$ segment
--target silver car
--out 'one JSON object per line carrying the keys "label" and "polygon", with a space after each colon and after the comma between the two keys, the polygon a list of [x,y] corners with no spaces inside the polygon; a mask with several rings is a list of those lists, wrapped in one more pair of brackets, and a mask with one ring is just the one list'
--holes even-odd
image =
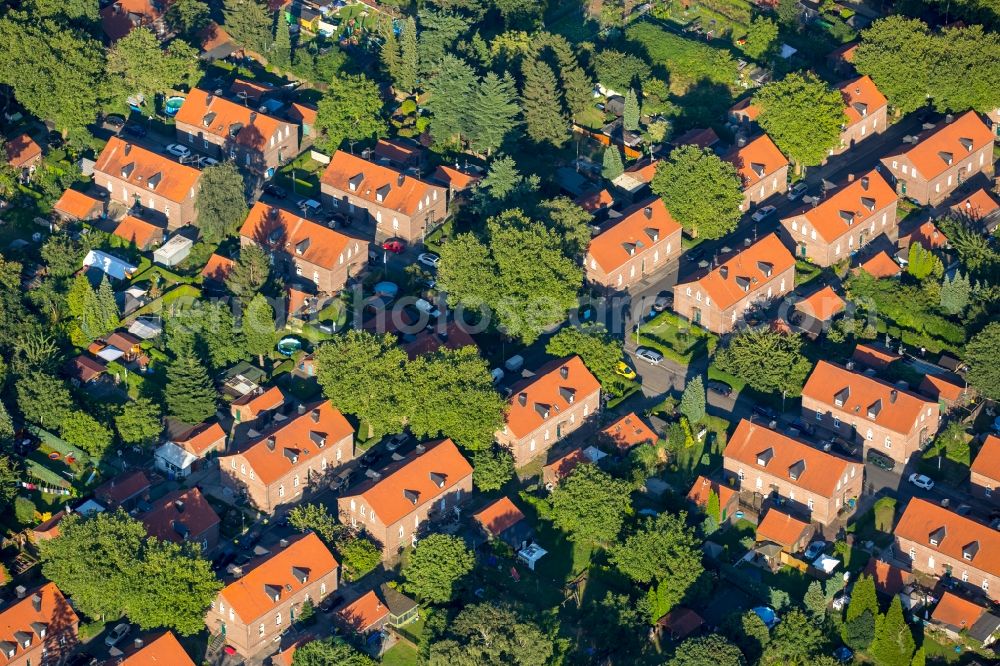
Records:
{"label": "silver car", "polygon": [[644,347],[638,347],[635,353],[636,357],[646,361],[653,365],[659,365],[663,358],[663,354],[656,350]]}

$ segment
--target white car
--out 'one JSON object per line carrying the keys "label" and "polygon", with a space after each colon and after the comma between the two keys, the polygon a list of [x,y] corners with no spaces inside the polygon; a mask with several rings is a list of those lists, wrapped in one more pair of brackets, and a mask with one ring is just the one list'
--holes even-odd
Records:
{"label": "white car", "polygon": [[763,221],[772,215],[777,211],[776,206],[769,205],[761,208],[756,211],[752,216],[752,220],[759,223]]}
{"label": "white car", "polygon": [[417,259],[420,263],[432,268],[436,268],[440,261],[440,257],[433,253],[426,252],[420,254]]}
{"label": "white car", "polygon": [[664,357],[659,351],[644,347],[638,347],[635,353],[636,357],[646,361],[653,365],[659,365]]}
{"label": "white car", "polygon": [[109,647],[113,647],[127,636],[131,630],[131,625],[127,623],[120,623],[113,628],[108,634],[105,639],[105,644]]}
{"label": "white car", "polygon": [[804,553],[805,560],[810,562],[819,556],[823,551],[827,545],[825,541],[821,540],[817,540],[809,544]]}
{"label": "white car", "polygon": [[934,481],[925,475],[913,473],[909,477],[909,482],[922,489],[927,490],[931,490],[934,486]]}
{"label": "white car", "polygon": [[181,144],[174,143],[166,146],[165,151],[172,155],[179,157],[188,157],[191,153],[190,149],[185,146]]}
{"label": "white car", "polygon": [[219,161],[213,158],[209,157],[201,157],[200,162],[201,166],[206,167],[214,166],[219,164]]}

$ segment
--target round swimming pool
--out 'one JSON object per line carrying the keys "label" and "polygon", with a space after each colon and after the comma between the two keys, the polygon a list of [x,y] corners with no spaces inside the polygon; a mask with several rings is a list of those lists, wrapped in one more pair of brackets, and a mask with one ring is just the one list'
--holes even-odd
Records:
{"label": "round swimming pool", "polygon": [[164,112],[167,116],[171,117],[175,116],[185,101],[184,97],[175,96],[167,99],[164,104]]}
{"label": "round swimming pool", "polygon": [[277,351],[281,354],[287,357],[291,357],[294,353],[302,348],[302,344],[300,340],[292,337],[287,337],[279,341],[277,345]]}

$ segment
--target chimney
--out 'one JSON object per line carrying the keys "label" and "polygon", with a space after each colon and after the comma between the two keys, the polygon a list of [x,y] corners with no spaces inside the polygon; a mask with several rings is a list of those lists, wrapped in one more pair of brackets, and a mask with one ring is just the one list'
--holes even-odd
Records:
{"label": "chimney", "polygon": [[897,399],[898,395],[898,391],[896,389],[892,389],[890,392],[890,403],[895,403]]}
{"label": "chimney", "polygon": [[279,540],[279,547],[284,548],[285,548],[289,545],[289,541],[287,539],[283,538]]}
{"label": "chimney", "polygon": [[25,599],[27,590],[23,585],[18,585],[15,589],[16,597],[19,599]]}
{"label": "chimney", "polygon": [[305,413],[306,409],[304,404],[300,403],[299,403],[297,407],[297,413],[298,415],[302,415]]}
{"label": "chimney", "polygon": [[870,181],[868,176],[865,176],[861,178],[861,183],[862,189],[866,191],[869,189],[869,185]]}
{"label": "chimney", "polygon": [[126,141],[124,148],[124,153],[126,156],[129,155],[130,151],[131,151],[132,147],[131,143],[127,142]]}
{"label": "chimney", "polygon": [[178,513],[183,513],[185,508],[184,502],[181,500],[176,500],[174,503],[175,508]]}
{"label": "chimney", "polygon": [[652,217],[652,206],[648,206],[644,208],[644,214],[647,219],[651,219]]}
{"label": "chimney", "polygon": [[135,650],[140,650],[144,647],[144,643],[143,639],[137,637],[137,638],[134,639],[133,644]]}
{"label": "chimney", "polygon": [[266,446],[270,451],[274,451],[276,446],[276,438],[273,436],[269,436],[266,441]]}
{"label": "chimney", "polygon": [[212,106],[211,105],[214,100],[215,96],[211,93],[210,93],[206,95],[206,107]]}
{"label": "chimney", "polygon": [[719,267],[719,273],[722,278],[724,280],[728,278],[729,269],[727,265],[723,265]]}
{"label": "chimney", "polygon": [[320,420],[320,412],[319,408],[314,408],[311,413],[311,417],[314,423],[318,423]]}
{"label": "chimney", "polygon": [[853,183],[855,179],[855,175],[853,173],[849,173],[847,177],[847,182],[849,183]]}
{"label": "chimney", "polygon": [[559,371],[560,375],[563,379],[567,379],[568,377],[568,366],[562,366]]}
{"label": "chimney", "polygon": [[955,117],[951,114],[947,114],[945,117],[945,123],[949,124],[953,122],[954,118]]}
{"label": "chimney", "polygon": [[399,172],[397,180],[397,186],[402,187],[405,181],[405,174]]}
{"label": "chimney", "polygon": [[36,593],[31,598],[33,608],[37,612],[41,611],[42,602],[42,598],[40,594]]}
{"label": "chimney", "polygon": [[249,120],[251,124],[255,121],[257,117],[257,113],[255,112],[251,112],[249,118]]}
{"label": "chimney", "polygon": [[521,392],[518,396],[518,401],[521,406],[526,406],[527,399],[527,395],[525,392]]}

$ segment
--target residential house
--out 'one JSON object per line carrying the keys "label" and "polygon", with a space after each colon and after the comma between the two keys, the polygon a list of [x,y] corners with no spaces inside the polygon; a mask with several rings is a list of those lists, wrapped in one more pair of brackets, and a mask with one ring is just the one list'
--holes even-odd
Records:
{"label": "residential house", "polygon": [[118,225],[112,235],[127,243],[132,244],[140,251],[145,252],[162,243],[164,235],[162,228],[130,215],[126,215]]}
{"label": "residential house", "polygon": [[718,498],[719,510],[718,522],[722,523],[734,517],[739,505],[739,496],[737,491],[729,485],[699,475],[696,479],[686,496],[687,500],[702,510],[706,510],[709,502],[709,498],[713,493]]}
{"label": "residential house", "polygon": [[892,598],[902,592],[904,588],[913,582],[913,573],[901,568],[876,557],[871,557],[861,574],[872,577],[877,592]]}
{"label": "residential house", "polygon": [[97,219],[104,215],[104,202],[74,189],[67,189],[53,205],[53,212],[63,221],[88,221]]}
{"label": "residential house", "polygon": [[860,363],[868,368],[878,371],[883,371],[891,365],[902,358],[902,356],[881,344],[876,342],[870,343],[857,343],[852,355],[852,362]]}
{"label": "residential house", "polygon": [[948,117],[928,134],[918,138],[916,143],[884,157],[881,161],[900,195],[907,197],[923,205],[936,205],[944,200],[961,184],[977,173],[993,174],[993,151],[994,135],[973,110],[956,118]]}
{"label": "residential house", "polygon": [[984,648],[989,647],[1000,634],[1000,617],[982,605],[961,597],[949,591],[944,591],[930,618],[930,625],[944,632],[953,641],[964,642],[966,638],[972,639]]}
{"label": "residential house", "polygon": [[970,490],[973,496],[1000,505],[1000,462],[1000,437],[993,435],[988,435],[985,440],[970,468]]}
{"label": "residential house", "polygon": [[379,593],[389,610],[388,622],[390,626],[398,628],[418,619],[420,606],[414,600],[402,594],[398,590],[386,583],[382,583],[379,588]]}
{"label": "residential house", "polygon": [[188,489],[177,489],[152,502],[152,508],[139,517],[150,536],[166,541],[178,543],[190,542],[198,545],[202,552],[209,553],[215,550],[219,543],[220,519],[199,489],[196,487]]}
{"label": "residential house", "polygon": [[207,91],[196,88],[190,91],[174,119],[177,140],[220,159],[232,159],[238,166],[269,179],[280,165],[297,156],[299,149],[299,129],[292,122],[268,115],[258,110]]}
{"label": "residential house", "polygon": [[103,341],[106,346],[114,349],[121,353],[117,360],[119,359],[127,363],[137,361],[143,353],[141,345],[141,340],[125,331],[116,331],[105,337]]}
{"label": "residential house", "polygon": [[858,41],[851,41],[831,51],[826,57],[826,63],[829,68],[835,72],[842,75],[846,75],[854,72],[855,70],[853,63],[854,56],[859,43]]}
{"label": "residential house", "polygon": [[868,273],[877,279],[897,277],[901,272],[901,268],[886,252],[881,250],[860,265],[859,269]]}
{"label": "residential house", "polygon": [[947,237],[937,226],[933,221],[928,220],[915,228],[907,234],[899,239],[899,247],[908,249],[912,244],[916,243],[928,250],[941,250],[946,248],[949,242]]}
{"label": "residential house", "polygon": [[326,206],[369,224],[374,224],[376,244],[392,238],[399,238],[409,242],[422,241],[425,235],[442,223],[448,217],[447,190],[386,166],[367,161],[346,151],[336,151],[321,177],[321,190]]}
{"label": "residential house", "polygon": [[86,354],[81,354],[68,361],[66,368],[66,372],[74,383],[78,385],[84,385],[95,381],[101,377],[107,370],[107,365],[102,360],[94,358]]}
{"label": "residential house", "polygon": [[655,432],[641,419],[633,412],[629,412],[601,431],[601,437],[609,444],[624,453],[641,444],[655,444],[659,438]]}
{"label": "residential house", "polygon": [[542,480],[548,490],[551,490],[559,484],[561,480],[573,472],[578,465],[585,463],[590,462],[583,448],[578,446],[557,455],[542,468]]}
{"label": "residential house", "polygon": [[468,169],[459,169],[456,163],[456,167],[452,167],[445,165],[440,165],[436,168],[431,177],[432,181],[447,188],[449,195],[451,199],[460,194],[466,192],[482,179],[481,175]]}
{"label": "residential house", "polygon": [[955,204],[951,208],[952,213],[968,221],[983,226],[985,230],[992,233],[1000,220],[1000,207],[993,195],[983,188],[979,188],[967,197]]}
{"label": "residential house", "polygon": [[886,129],[888,104],[886,99],[869,76],[862,76],[842,83],[839,88],[844,100],[846,121],[842,126],[839,148],[832,150],[830,154],[838,154],[853,148],[856,144],[871,136],[882,132]]}
{"label": "residential house", "polygon": [[953,512],[934,502],[914,497],[907,505],[894,530],[894,554],[896,559],[911,566],[912,571],[938,577],[947,575],[970,586],[980,587],[990,600],[1000,599],[1000,532],[970,518]]}
{"label": "residential house", "polygon": [[606,219],[610,208],[614,205],[615,201],[614,197],[607,188],[587,193],[574,199],[574,203],[589,213],[593,214],[596,219]]}
{"label": "residential house", "polygon": [[711,128],[693,128],[670,141],[674,147],[678,147],[688,145],[693,145],[703,149],[712,149],[719,144],[720,140],[716,132]]}
{"label": "residential house", "polygon": [[794,247],[796,256],[808,259],[819,266],[830,266],[854,254],[874,239],[884,234],[894,238],[897,232],[896,208],[898,197],[895,191],[875,170],[849,183],[827,198],[813,206],[807,206],[781,221],[784,233]]}
{"label": "residential house", "polygon": [[219,423],[213,422],[198,425],[166,442],[154,451],[154,466],[172,478],[184,478],[201,468],[203,461],[224,451],[226,447],[226,434]]}
{"label": "residential house", "polygon": [[107,510],[113,510],[120,508],[130,511],[147,495],[151,487],[150,481],[143,471],[138,471],[127,472],[113,478],[96,488],[93,493],[93,499]]}
{"label": "residential house", "polygon": [[815,338],[832,319],[846,309],[846,302],[831,286],[826,285],[795,303],[795,311],[801,316],[801,320],[796,321],[799,328],[809,335]]}
{"label": "residential house", "polygon": [[240,231],[241,246],[257,245],[269,253],[275,271],[288,279],[311,280],[321,292],[332,294],[342,290],[349,279],[358,275],[365,268],[368,256],[369,242],[305,219],[293,213],[258,201],[254,205]]}
{"label": "residential house", "polygon": [[730,123],[736,126],[737,130],[746,133],[754,132],[757,128],[757,121],[760,111],[760,107],[752,104],[752,97],[746,97],[732,106],[728,111],[727,116]]}
{"label": "residential house", "polygon": [[237,493],[245,493],[258,509],[272,515],[280,508],[300,501],[311,492],[324,489],[327,481],[343,466],[354,459],[354,429],[337,409],[327,400],[307,405],[301,404],[289,413],[275,415],[268,430],[219,459],[223,485]]}
{"label": "residential house", "polygon": [[383,561],[394,561],[400,550],[416,543],[426,528],[425,524],[444,517],[457,508],[472,493],[472,468],[450,438],[419,445],[412,456],[391,464],[371,478],[343,493],[338,499],[338,511],[341,523],[363,531],[377,541],[382,547]]}
{"label": "residential house", "polygon": [[120,203],[126,210],[141,211],[144,218],[161,222],[171,231],[196,222],[197,214],[195,205],[201,172],[196,168],[178,163],[167,157],[132,144],[114,135],[108,142],[96,161],[94,168],[94,182],[96,186],[107,190],[110,201]]}
{"label": "residential house", "polygon": [[619,176],[611,182],[615,187],[632,195],[637,195],[648,187],[655,175],[656,169],[659,161],[649,158],[644,158],[638,160],[630,166]]}
{"label": "residential house", "polygon": [[389,609],[382,601],[374,590],[370,590],[336,612],[335,622],[349,632],[363,636],[381,631],[388,621]]}
{"label": "residential house", "polygon": [[497,442],[512,451],[516,466],[520,467],[537,457],[543,455],[558,442],[597,417],[600,407],[600,384],[577,355],[568,358],[555,360],[539,368],[533,376],[518,382],[510,387],[512,392],[503,429],[495,434]]}
{"label": "residential house", "polygon": [[803,418],[848,440],[863,443],[865,457],[872,448],[899,462],[904,464],[934,436],[939,427],[939,412],[936,403],[877,378],[852,371],[821,359],[811,373],[802,392],[802,414]]}
{"label": "residential house", "polygon": [[165,3],[158,0],[115,0],[110,4],[103,6],[100,12],[102,29],[110,41],[114,42],[122,38],[138,27],[147,27],[157,36],[161,38],[166,35],[167,27],[164,19]]}
{"label": "residential house", "polygon": [[756,539],[758,543],[768,543],[777,545],[781,552],[792,554],[799,552],[807,546],[815,531],[814,527],[810,524],[775,508],[769,508],[757,526],[756,533]]}
{"label": "residential house", "polygon": [[863,485],[864,463],[851,461],[816,448],[802,441],[750,421],[741,420],[725,448],[723,462],[725,476],[734,481],[741,492],[760,496],[766,500],[771,499],[794,508],[797,513],[809,516],[811,521],[828,526],[853,506],[853,501],[860,497]]}
{"label": "residential house", "polygon": [[425,160],[426,150],[416,144],[400,140],[378,139],[372,151],[373,155],[372,161],[380,162],[387,161],[394,167],[402,170],[411,169],[420,170]]}
{"label": "residential house", "polygon": [[925,374],[917,389],[919,393],[937,401],[942,412],[945,413],[955,406],[966,401],[969,396],[969,392],[965,378],[954,373],[946,372],[939,374]]}
{"label": "residential house", "polygon": [[661,198],[655,198],[638,204],[624,211],[621,217],[612,222],[590,241],[585,261],[586,277],[589,282],[610,289],[624,290],[648,278],[665,267],[680,256],[682,227],[673,219]]}
{"label": "residential house", "polygon": [[42,148],[26,133],[17,136],[7,141],[4,146],[8,165],[24,178],[34,172],[36,166],[42,161]]}
{"label": "residential house", "polygon": [[516,550],[522,549],[533,537],[533,530],[522,512],[508,497],[504,496],[488,505],[472,516],[488,540],[498,539]]}
{"label": "residential house", "polygon": [[777,194],[786,193],[789,162],[766,133],[735,149],[724,158],[735,166],[742,183],[744,198],[741,210],[745,211]]}
{"label": "residential house", "polygon": [[273,411],[281,407],[285,402],[286,398],[280,387],[273,386],[265,390],[260,387],[234,400],[230,405],[230,412],[234,419],[234,425],[244,423],[253,423],[265,412]]}
{"label": "residential house", "polygon": [[242,568],[242,576],[223,588],[213,602],[206,616],[206,625],[212,634],[223,636],[227,646],[244,658],[254,655],[275,642],[301,615],[303,603],[308,600],[315,607],[337,589],[339,565],[333,555],[313,532],[292,538],[261,558]]}
{"label": "residential house", "polygon": [[754,306],[782,296],[794,287],[795,259],[776,234],[768,234],[753,244],[741,250],[705,275],[693,281],[675,285],[673,309],[677,314],[710,331],[720,334],[728,333],[736,327],[738,319]]}
{"label": "residential house", "polygon": [[217,287],[224,287],[226,277],[228,276],[235,264],[234,260],[213,252],[201,273],[202,278],[206,281],[212,282]]}
{"label": "residential house", "polygon": [[318,116],[318,111],[315,107],[305,104],[293,101],[285,115],[300,127],[300,146],[304,148],[312,144],[316,134],[316,120]]}
{"label": "residential house", "polygon": [[432,353],[441,349],[455,350],[468,346],[478,347],[474,339],[467,330],[463,322],[458,319],[452,319],[445,324],[443,332],[438,326],[426,328],[413,335],[411,340],[402,344],[409,358],[413,359],[421,355]]}
{"label": "residential house", "polygon": [[17,587],[17,597],[0,612],[0,650],[5,666],[39,666],[62,663],[77,645],[78,616],[63,594],[54,583],[49,582],[29,592],[22,587]]}
{"label": "residential house", "polygon": [[184,650],[172,631],[166,631],[156,638],[148,637],[135,639],[131,647],[123,646],[124,655],[120,659],[117,666],[195,666],[194,662]]}

